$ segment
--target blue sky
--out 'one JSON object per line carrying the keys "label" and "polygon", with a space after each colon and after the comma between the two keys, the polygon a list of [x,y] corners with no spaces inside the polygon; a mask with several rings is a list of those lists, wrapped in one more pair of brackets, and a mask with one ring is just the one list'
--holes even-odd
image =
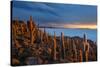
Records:
{"label": "blue sky", "polygon": [[13,1],[12,8],[12,18],[15,19],[16,17],[21,20],[25,20],[25,21],[29,20],[29,16],[32,16],[34,21],[38,24],[39,23],[41,25],[45,25],[49,26],[53,25],[58,26],[62,26],[66,24],[72,24],[87,25],[96,25],[97,23],[97,7],[95,6],[87,5],[83,5],[67,4],[63,4],[51,3],[35,2],[30,2],[26,1],[28,2],[22,1]]}

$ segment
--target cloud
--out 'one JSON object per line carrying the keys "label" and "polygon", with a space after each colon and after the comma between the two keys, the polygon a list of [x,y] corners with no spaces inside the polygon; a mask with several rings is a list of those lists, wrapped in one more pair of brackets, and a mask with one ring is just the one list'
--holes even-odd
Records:
{"label": "cloud", "polygon": [[52,25],[55,24],[61,24],[59,25],[64,24],[77,24],[75,23],[80,24],[97,24],[97,8],[96,6],[82,5],[66,4],[48,3],[38,2],[34,2],[18,1],[13,1],[13,4],[12,9],[13,7],[12,12],[12,16],[14,17],[12,18],[17,17],[21,20],[27,20],[25,21],[29,20],[29,16],[31,16],[32,15],[35,22],[40,24],[41,25],[49,24],[48,27],[51,23]]}

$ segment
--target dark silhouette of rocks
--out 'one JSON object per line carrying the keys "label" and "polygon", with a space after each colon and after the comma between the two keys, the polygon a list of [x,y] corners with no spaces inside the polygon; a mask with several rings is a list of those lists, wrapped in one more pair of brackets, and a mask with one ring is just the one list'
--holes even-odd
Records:
{"label": "dark silhouette of rocks", "polygon": [[63,63],[77,62],[81,62],[96,61],[97,59],[97,45],[94,41],[90,40],[87,40],[87,38],[86,34],[83,34],[83,38],[76,36],[74,37],[64,36],[64,34],[62,31],[61,36],[56,36],[56,32],[54,32],[54,36],[49,35],[46,31],[46,27],[43,32],[40,28],[39,30],[39,25],[40,24],[36,25],[34,20],[32,19],[32,15],[29,20],[28,19],[27,24],[25,21],[21,20],[12,20],[11,27],[12,25],[11,31],[12,37],[11,46],[12,44],[11,49],[12,49],[11,54],[12,58],[11,56],[11,65],[15,66],[18,65],[29,65],[46,64]]}

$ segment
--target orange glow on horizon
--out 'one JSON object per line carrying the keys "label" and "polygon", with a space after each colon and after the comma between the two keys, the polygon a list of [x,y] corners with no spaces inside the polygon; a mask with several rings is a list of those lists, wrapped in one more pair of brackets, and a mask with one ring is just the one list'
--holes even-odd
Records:
{"label": "orange glow on horizon", "polygon": [[66,24],[65,23],[64,28],[75,28],[86,29],[84,28],[91,29],[97,29],[97,25],[91,24],[86,25],[88,24]]}

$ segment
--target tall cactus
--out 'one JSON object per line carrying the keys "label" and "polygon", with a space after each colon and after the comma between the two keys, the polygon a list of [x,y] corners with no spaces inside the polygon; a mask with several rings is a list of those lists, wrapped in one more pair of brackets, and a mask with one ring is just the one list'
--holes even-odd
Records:
{"label": "tall cactus", "polygon": [[86,51],[85,49],[85,54],[86,60],[87,62],[89,58],[88,54],[89,56],[89,43],[87,43],[85,47]]}
{"label": "tall cactus", "polygon": [[61,31],[61,40],[62,52],[62,59],[66,58],[65,57],[65,48],[64,39],[64,35]]}
{"label": "tall cactus", "polygon": [[85,61],[89,61],[88,60],[89,48],[89,43],[87,41],[87,37],[85,33],[84,35],[83,42],[85,55]]}
{"label": "tall cactus", "polygon": [[76,46],[74,42],[74,39],[73,41],[72,39],[73,43],[72,45],[73,45],[74,57],[76,60],[77,62],[77,51]]}
{"label": "tall cactus", "polygon": [[32,16],[30,16],[29,26],[30,36],[30,41],[33,46],[33,44],[35,39],[33,33],[34,35],[35,30],[35,26],[34,28],[33,23]]}
{"label": "tall cactus", "polygon": [[56,56],[56,47],[57,49],[56,40],[56,35],[54,31],[54,40],[53,38],[54,42],[53,48],[54,52],[53,59],[56,60],[57,59]]}
{"label": "tall cactus", "polygon": [[84,45],[83,43],[84,47],[84,51],[85,51],[85,47],[87,42],[87,37],[85,33],[83,36],[83,41]]}
{"label": "tall cactus", "polygon": [[46,29],[44,27],[44,33],[43,37],[44,39],[44,43],[46,43],[47,45],[48,41],[48,36],[46,32]]}

